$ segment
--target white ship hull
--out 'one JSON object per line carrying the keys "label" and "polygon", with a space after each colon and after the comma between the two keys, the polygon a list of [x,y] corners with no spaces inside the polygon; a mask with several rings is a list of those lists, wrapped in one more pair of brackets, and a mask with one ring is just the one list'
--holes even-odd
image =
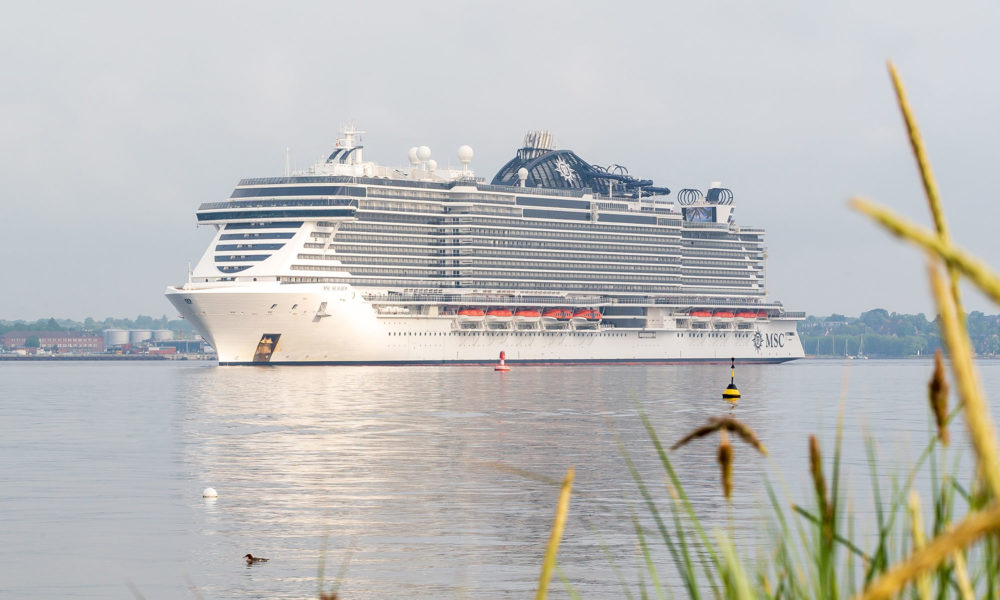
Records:
{"label": "white ship hull", "polygon": [[[491,364],[503,350],[509,363],[641,363],[722,362],[734,357],[741,362],[779,363],[804,356],[793,319],[758,319],[737,330],[735,321],[717,328],[698,329],[677,327],[615,328],[603,325],[576,327],[571,322],[558,329],[544,327],[540,318],[529,330],[513,324],[486,324],[470,330],[468,320],[453,315],[422,314],[385,314],[363,298],[357,290],[345,285],[256,283],[251,286],[189,287],[168,287],[167,298],[216,350],[221,365],[284,364],[380,364],[403,365],[438,364]],[[262,339],[274,343],[262,354]]]}

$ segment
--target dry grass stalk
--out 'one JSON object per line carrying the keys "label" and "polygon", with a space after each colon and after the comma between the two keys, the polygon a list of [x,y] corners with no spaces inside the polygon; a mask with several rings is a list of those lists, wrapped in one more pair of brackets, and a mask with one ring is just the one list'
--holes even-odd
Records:
{"label": "dry grass stalk", "polygon": [[545,554],[541,573],[539,579],[538,589],[536,593],[536,600],[544,600],[547,596],[547,590],[551,575],[555,567],[557,555],[569,508],[569,504],[574,476],[574,469],[570,467],[563,480],[557,505],[557,509]]}
{"label": "dry grass stalk", "polygon": [[947,405],[948,389],[943,363],[942,352],[938,349],[935,353],[935,368],[929,384],[929,400],[938,430],[938,437],[944,445],[949,445],[949,433],[947,427],[947,417],[948,409]]}
{"label": "dry grass stalk", "polygon": [[926,153],[924,145],[906,95],[905,89],[894,64],[889,60],[888,67],[898,102],[904,121],[914,156],[917,161],[922,181],[934,221],[935,227],[943,241],[947,242],[949,236],[935,180]]}
{"label": "dry grass stalk", "polygon": [[724,495],[727,500],[731,500],[732,490],[733,454],[733,447],[729,442],[726,430],[722,428],[721,432],[720,443],[717,450],[717,457],[721,472]]}
{"label": "dry grass stalk", "polygon": [[[894,64],[889,60],[888,67],[897,98],[921,177],[930,209],[938,236],[943,245],[950,246],[950,238],[936,183],[917,124],[909,104],[903,84]],[[958,284],[959,279],[956,267],[949,264],[949,274],[952,295],[959,314],[964,315]]]}
{"label": "dry grass stalk", "polygon": [[[911,490],[908,501],[908,510],[911,521],[911,527],[914,551],[918,552],[926,547],[926,542],[922,520],[921,507],[918,494],[915,490]],[[920,600],[931,600],[931,583],[929,574],[925,573],[918,576],[916,580],[916,585]]]}
{"label": "dry grass stalk", "polygon": [[917,225],[888,209],[863,198],[853,198],[850,202],[852,207],[873,219],[894,234],[915,244],[934,254],[941,256],[944,261],[967,277],[984,293],[996,302],[1000,303],[1000,276],[991,270],[987,264],[959,248],[941,240],[933,231]]}
{"label": "dry grass stalk", "polygon": [[938,268],[932,265],[929,269],[933,292],[940,312],[942,336],[951,354],[951,361],[954,379],[958,387],[958,394],[964,406],[964,414],[971,441],[979,461],[979,472],[985,481],[994,499],[1000,498],[1000,452],[994,427],[972,358],[972,351],[968,337],[959,324],[959,318],[953,298],[946,287]]}
{"label": "dry grass stalk", "polygon": [[957,550],[966,548],[985,535],[1000,531],[1000,506],[993,504],[988,509],[971,514],[958,524],[934,539],[923,549],[913,553],[907,560],[892,569],[872,584],[859,598],[863,600],[878,600],[891,598],[897,595],[905,585],[918,576],[935,568]]}
{"label": "dry grass stalk", "polygon": [[686,436],[671,446],[670,450],[676,450],[691,441],[708,435],[716,431],[723,430],[734,433],[740,437],[743,441],[752,446],[765,456],[767,455],[766,449],[757,437],[754,431],[746,425],[739,421],[729,416],[722,417],[710,417],[705,425],[694,430]]}

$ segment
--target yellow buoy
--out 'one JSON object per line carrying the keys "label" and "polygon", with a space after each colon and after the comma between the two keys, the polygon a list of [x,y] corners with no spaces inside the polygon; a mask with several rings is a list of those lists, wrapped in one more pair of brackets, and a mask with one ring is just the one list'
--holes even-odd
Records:
{"label": "yellow buoy", "polygon": [[731,381],[722,394],[723,398],[732,401],[740,398],[741,396],[740,392],[734,383],[735,369],[735,360],[734,356],[731,360]]}

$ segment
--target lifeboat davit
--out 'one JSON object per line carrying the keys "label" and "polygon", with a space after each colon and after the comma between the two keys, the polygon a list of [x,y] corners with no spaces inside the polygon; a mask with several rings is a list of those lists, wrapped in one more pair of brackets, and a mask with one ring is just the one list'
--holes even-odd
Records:
{"label": "lifeboat davit", "polygon": [[734,314],[729,311],[715,311],[712,315],[716,318],[733,318]]}
{"label": "lifeboat davit", "polygon": [[564,308],[545,309],[542,313],[541,319],[543,327],[550,329],[566,329],[569,325],[569,321],[572,317],[572,311]]}
{"label": "lifeboat davit", "polygon": [[599,311],[592,309],[578,309],[573,314],[571,321],[573,327],[577,329],[596,329],[601,319],[601,314]]}
{"label": "lifeboat davit", "polygon": [[541,315],[540,311],[532,309],[520,309],[515,311],[513,319],[516,327],[519,329],[533,329],[537,327],[537,323],[541,320]]}
{"label": "lifeboat davit", "polygon": [[485,314],[483,310],[476,308],[465,308],[457,311],[459,326],[464,329],[480,327]]}
{"label": "lifeboat davit", "polygon": [[504,329],[508,328],[509,324],[512,321],[513,313],[510,309],[494,308],[486,311],[485,318],[488,327],[492,329]]}

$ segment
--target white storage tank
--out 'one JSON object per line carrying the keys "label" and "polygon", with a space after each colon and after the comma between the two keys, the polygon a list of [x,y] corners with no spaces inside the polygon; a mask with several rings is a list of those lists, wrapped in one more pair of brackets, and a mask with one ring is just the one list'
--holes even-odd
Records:
{"label": "white storage tank", "polygon": [[133,345],[139,344],[143,342],[151,339],[153,334],[151,330],[129,330],[129,343]]}
{"label": "white storage tank", "polygon": [[166,341],[174,339],[174,335],[173,331],[169,330],[154,330],[152,333],[153,337],[152,339],[156,341]]}
{"label": "white storage tank", "polygon": [[129,343],[129,333],[127,330],[119,329],[107,329],[103,331],[104,344],[105,348],[124,345]]}

